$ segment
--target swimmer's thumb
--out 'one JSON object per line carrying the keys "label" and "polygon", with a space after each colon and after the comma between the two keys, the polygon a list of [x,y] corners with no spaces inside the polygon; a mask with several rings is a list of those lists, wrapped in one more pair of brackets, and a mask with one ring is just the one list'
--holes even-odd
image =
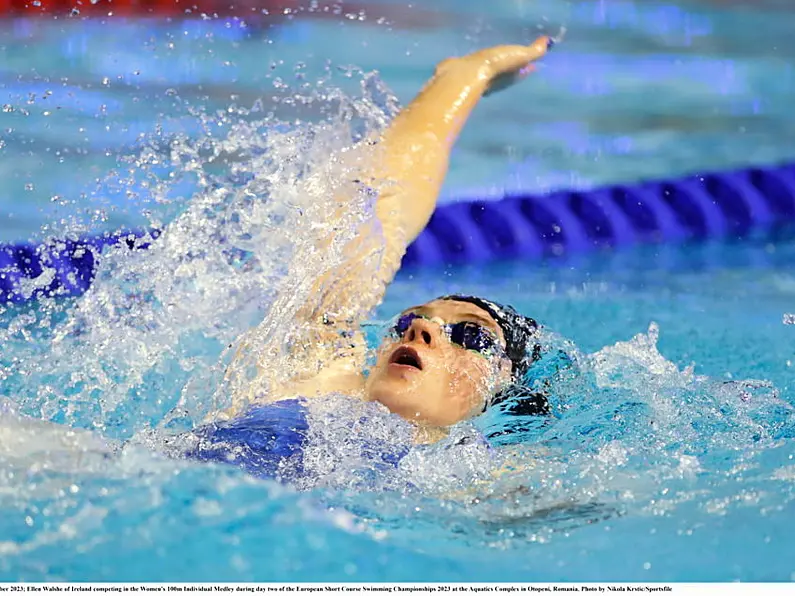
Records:
{"label": "swimmer's thumb", "polygon": [[507,88],[522,80],[535,70],[535,66],[531,64],[515,72],[504,73],[491,80],[483,96],[487,96]]}

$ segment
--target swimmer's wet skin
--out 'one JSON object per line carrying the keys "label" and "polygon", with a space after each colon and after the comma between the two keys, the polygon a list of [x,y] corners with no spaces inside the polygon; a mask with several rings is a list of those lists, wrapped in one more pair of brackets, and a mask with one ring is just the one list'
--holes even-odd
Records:
{"label": "swimmer's wet skin", "polygon": [[[416,425],[416,442],[433,442],[447,435],[447,427],[481,414],[489,405],[511,399],[522,414],[545,414],[547,407],[543,396],[521,390],[522,377],[540,354],[536,322],[508,307],[481,298],[449,295],[405,310],[379,348],[375,365],[365,374],[365,339],[358,324],[381,302],[386,286],[394,278],[406,249],[427,224],[435,207],[447,170],[451,149],[466,121],[481,97],[523,79],[554,42],[544,35],[528,46],[516,45],[499,46],[443,61],[415,99],[396,117],[380,139],[371,139],[357,150],[369,152],[368,167],[354,172],[356,179],[378,192],[375,211],[382,230],[366,230],[345,248],[346,263],[316,282],[316,300],[301,309],[297,323],[313,340],[301,344],[301,357],[309,364],[296,370],[312,370],[311,363],[322,362],[320,374],[307,378],[297,374],[286,383],[270,382],[267,363],[257,363],[261,379],[256,383],[230,381],[237,401],[232,414],[244,421],[255,412],[261,423],[262,403],[318,397],[334,392],[377,402]],[[242,342],[237,358],[243,358],[255,348]],[[257,447],[282,450],[284,444]],[[267,442],[267,431],[253,442]],[[340,350],[340,339],[345,338],[345,348]],[[251,403],[261,403],[244,413]]]}

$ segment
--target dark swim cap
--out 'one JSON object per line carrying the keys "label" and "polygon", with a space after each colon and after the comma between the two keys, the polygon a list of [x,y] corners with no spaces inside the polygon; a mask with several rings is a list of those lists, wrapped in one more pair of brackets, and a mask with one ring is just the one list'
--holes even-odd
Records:
{"label": "dark swim cap", "polygon": [[533,361],[537,360],[540,355],[540,347],[535,338],[538,328],[537,322],[533,319],[520,314],[512,307],[508,305],[502,305],[479,297],[460,295],[448,295],[438,299],[470,303],[489,313],[502,330],[506,343],[506,354],[512,363],[512,372],[514,379],[523,378]]}
{"label": "dark swim cap", "polygon": [[506,404],[506,412],[518,415],[544,414],[549,412],[549,407],[545,397],[525,386],[524,379],[532,364],[541,358],[541,346],[537,338],[539,325],[535,320],[519,313],[511,306],[499,304],[479,297],[460,295],[449,295],[438,298],[442,300],[450,300],[470,303],[489,313],[502,330],[506,343],[505,353],[512,363],[512,374],[513,384],[496,395],[486,407],[510,400],[511,404]]}

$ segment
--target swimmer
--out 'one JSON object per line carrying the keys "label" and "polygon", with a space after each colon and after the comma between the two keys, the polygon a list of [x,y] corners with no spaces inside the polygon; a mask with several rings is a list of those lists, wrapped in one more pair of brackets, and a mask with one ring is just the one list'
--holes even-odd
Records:
{"label": "swimmer", "polygon": [[[544,56],[554,42],[544,35],[529,45],[502,45],[441,62],[418,96],[402,110],[379,139],[371,140],[358,149],[369,153],[354,177],[377,193],[375,212],[381,231],[364,230],[345,249],[346,262],[314,284],[315,301],[301,310],[296,324],[302,341],[292,342],[293,370],[301,371],[285,381],[276,377],[262,357],[258,363],[258,382],[229,377],[235,401],[231,414],[238,415],[248,406],[300,397],[311,398],[338,392],[376,402],[417,425],[417,442],[433,442],[445,436],[447,427],[481,414],[488,406],[510,399],[517,412],[530,414],[545,413],[547,406],[544,397],[523,389],[522,379],[539,355],[538,324],[511,308],[480,297],[449,295],[402,311],[379,348],[374,366],[366,372],[366,343],[359,324],[381,302],[387,285],[393,280],[408,245],[421,233],[434,211],[455,141],[480,98],[523,79],[532,69],[533,62]],[[244,338],[230,369],[256,352],[255,346]]]}

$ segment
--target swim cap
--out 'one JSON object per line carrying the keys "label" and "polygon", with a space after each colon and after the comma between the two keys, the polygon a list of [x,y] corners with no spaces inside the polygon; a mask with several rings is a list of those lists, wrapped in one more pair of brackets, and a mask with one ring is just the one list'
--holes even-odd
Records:
{"label": "swim cap", "polygon": [[449,295],[438,299],[443,300],[449,300],[470,303],[489,313],[502,330],[506,343],[506,354],[512,363],[512,373],[514,378],[520,378],[524,376],[533,361],[537,360],[540,355],[540,347],[534,338],[538,328],[537,322],[533,319],[520,314],[512,307],[508,305],[502,305],[479,297],[460,295]]}
{"label": "swim cap", "polygon": [[519,313],[511,305],[504,305],[478,297],[462,295],[449,295],[438,298],[442,300],[450,300],[470,303],[489,313],[502,330],[506,343],[505,353],[512,363],[512,374],[513,384],[493,397],[486,407],[510,400],[505,409],[507,413],[518,415],[532,415],[549,413],[549,407],[545,396],[526,387],[524,379],[532,364],[541,358],[541,345],[537,340],[538,324],[535,320]]}

